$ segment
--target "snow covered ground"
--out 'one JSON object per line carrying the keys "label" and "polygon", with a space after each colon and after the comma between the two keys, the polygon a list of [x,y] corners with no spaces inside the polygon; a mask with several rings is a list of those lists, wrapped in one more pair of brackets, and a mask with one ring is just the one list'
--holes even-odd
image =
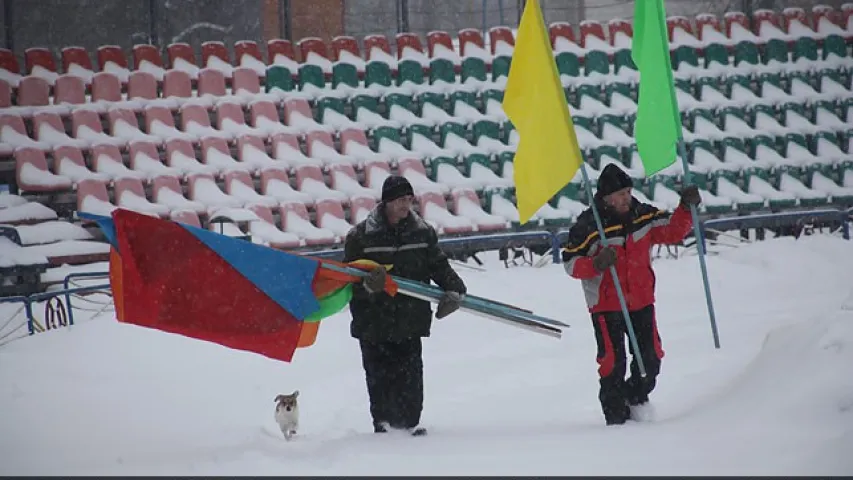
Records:
{"label": "snow covered ground", "polygon": [[[853,288],[853,243],[826,236],[776,239],[724,250],[707,259],[723,348],[713,348],[697,259],[690,256],[657,262],[659,321],[666,355],[654,398],[659,420],[605,428],[597,400],[595,346],[579,283],[566,277],[561,266],[504,269],[493,252],[487,255],[487,272],[459,269],[474,293],[514,303],[572,324],[559,341],[462,313],[435,322],[433,337],[425,342],[426,395],[423,422],[430,436],[372,435],[357,343],[348,336],[348,313],[325,320],[315,347],[298,351],[293,364],[278,363],[255,355],[115,322],[108,312],[66,328],[16,340],[0,348],[0,475],[144,474],[177,475],[821,475],[853,475]],[[300,390],[302,429],[293,442],[285,442],[273,420],[274,395]]]}

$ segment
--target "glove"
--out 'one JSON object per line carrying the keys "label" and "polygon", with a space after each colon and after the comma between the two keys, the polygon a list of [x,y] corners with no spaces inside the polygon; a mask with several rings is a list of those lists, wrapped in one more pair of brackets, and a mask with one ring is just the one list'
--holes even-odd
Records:
{"label": "glove", "polygon": [[363,285],[369,293],[376,293],[384,290],[386,279],[386,269],[382,266],[378,266],[370,271],[362,280]]}
{"label": "glove", "polygon": [[701,196],[698,187],[694,185],[689,185],[682,190],[681,195],[681,199],[680,204],[688,208],[691,206],[695,206],[701,204]]}
{"label": "glove", "polygon": [[610,247],[605,247],[592,259],[593,266],[598,272],[602,272],[615,264],[617,259],[617,255],[615,250]]}
{"label": "glove", "polygon": [[436,313],[436,318],[441,319],[447,316],[460,308],[464,295],[457,292],[448,291],[447,290],[439,301]]}

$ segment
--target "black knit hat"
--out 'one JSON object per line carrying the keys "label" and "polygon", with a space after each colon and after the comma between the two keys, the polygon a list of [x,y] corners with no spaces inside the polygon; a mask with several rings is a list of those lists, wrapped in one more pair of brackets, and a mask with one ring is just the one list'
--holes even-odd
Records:
{"label": "black knit hat", "polygon": [[620,168],[615,163],[609,163],[602,171],[598,179],[597,188],[597,196],[602,197],[608,195],[627,187],[633,187],[632,179]]}
{"label": "black knit hat", "polygon": [[386,178],[383,184],[381,199],[383,203],[387,203],[407,195],[414,195],[413,189],[409,181],[404,177],[395,175],[391,175]]}

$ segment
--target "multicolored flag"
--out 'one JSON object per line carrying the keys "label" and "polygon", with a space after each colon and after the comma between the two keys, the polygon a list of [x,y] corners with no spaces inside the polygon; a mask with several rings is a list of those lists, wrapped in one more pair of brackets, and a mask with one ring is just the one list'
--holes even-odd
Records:
{"label": "multicolored flag", "polygon": [[[81,218],[96,220],[113,246],[110,265],[112,288],[118,321],[186,336],[236,349],[254,352],[274,359],[290,362],[296,349],[310,346],[314,343],[321,320],[340,311],[348,305],[352,294],[352,283],[359,281],[359,277],[321,267],[322,263],[338,263],[285,252],[195,227],[118,208],[108,217],[80,213]],[[396,285],[389,274],[385,292],[396,295]],[[376,265],[362,261],[345,265],[365,270]]]}

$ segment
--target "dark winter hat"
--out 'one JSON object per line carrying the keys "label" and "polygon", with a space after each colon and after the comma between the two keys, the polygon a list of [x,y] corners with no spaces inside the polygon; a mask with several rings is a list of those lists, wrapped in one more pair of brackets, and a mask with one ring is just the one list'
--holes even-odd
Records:
{"label": "dark winter hat", "polygon": [[413,189],[409,181],[404,177],[395,175],[391,175],[386,178],[383,184],[381,200],[385,203],[392,201],[407,195],[414,195]]}
{"label": "dark winter hat", "polygon": [[630,177],[620,168],[615,163],[610,163],[604,168],[599,177],[597,185],[597,194],[601,197],[605,196],[627,187],[633,187],[633,183]]}

